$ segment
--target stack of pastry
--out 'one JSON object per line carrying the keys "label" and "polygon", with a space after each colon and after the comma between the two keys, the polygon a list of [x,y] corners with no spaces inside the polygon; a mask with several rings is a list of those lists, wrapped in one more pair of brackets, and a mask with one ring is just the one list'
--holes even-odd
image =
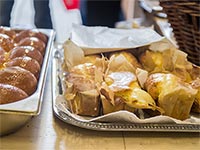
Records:
{"label": "stack of pastry", "polygon": [[0,27],[0,104],[4,104],[13,102],[21,100],[31,95],[35,92],[37,85],[38,80],[45,50],[47,40],[47,36],[37,30],[25,30],[19,31],[6,27]]}
{"label": "stack of pastry", "polygon": [[74,113],[81,115],[92,116],[96,116],[122,110],[126,110],[135,113],[139,111],[148,112],[150,116],[155,115],[166,115],[177,119],[184,120],[188,118],[191,111],[199,112],[200,108],[199,92],[200,86],[199,82],[200,72],[200,68],[187,61],[186,54],[176,49],[172,49],[168,48],[162,52],[150,50],[145,51],[139,56],[135,56],[129,52],[123,51],[106,54],[107,57],[102,56],[102,58],[93,56],[86,56],[93,59],[86,59],[89,60],[94,60],[89,62],[83,61],[79,65],[70,66],[67,77],[65,78],[66,86],[65,97],[70,106],[70,110]]}
{"label": "stack of pastry", "polygon": [[153,111],[163,112],[161,108],[157,107],[155,102],[149,94],[144,90],[140,86],[136,76],[136,71],[137,67],[141,67],[136,58],[132,54],[124,52],[117,53],[111,54],[109,59],[104,57],[102,58],[95,56],[86,56],[81,64],[75,65],[70,69],[68,74],[65,79],[65,85],[66,87],[65,96],[72,112],[77,114],[89,116],[97,116],[101,114],[106,114],[117,111],[122,110],[127,110],[131,112],[135,112],[140,109],[150,109]]}
{"label": "stack of pastry", "polygon": [[161,112],[163,111],[158,107],[157,107],[155,102],[151,96],[144,90],[140,87],[136,74],[136,69],[141,67],[136,58],[131,53],[123,52],[119,52],[111,55],[109,61],[108,66],[105,73],[100,92],[101,92],[103,114],[106,114],[114,111],[123,110],[127,110],[132,112],[136,112],[140,109],[150,109],[154,111],[157,110]]}
{"label": "stack of pastry", "polygon": [[100,111],[100,96],[97,87],[96,82],[101,82],[102,78],[101,73],[103,69],[103,64],[99,63],[102,60],[97,56],[87,56],[89,57],[85,57],[82,63],[77,65],[73,66],[66,77],[65,82],[66,89],[65,96],[69,103],[70,108],[73,113],[78,114],[89,116],[98,116]]}

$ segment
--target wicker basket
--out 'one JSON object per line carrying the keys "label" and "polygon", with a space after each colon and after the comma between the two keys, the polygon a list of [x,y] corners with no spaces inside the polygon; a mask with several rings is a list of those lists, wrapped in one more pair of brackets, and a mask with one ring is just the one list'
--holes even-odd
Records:
{"label": "wicker basket", "polygon": [[180,50],[185,51],[188,55],[188,60],[197,65],[200,65],[200,0],[160,0],[160,4],[163,8],[164,11],[167,15],[169,22],[171,25],[173,29],[174,35]]}

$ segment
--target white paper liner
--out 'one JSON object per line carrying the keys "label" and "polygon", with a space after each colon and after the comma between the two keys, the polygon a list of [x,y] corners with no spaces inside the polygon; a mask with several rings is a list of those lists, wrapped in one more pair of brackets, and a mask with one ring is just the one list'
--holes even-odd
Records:
{"label": "white paper liner", "polygon": [[90,27],[79,25],[74,24],[72,27],[71,40],[73,42],[84,50],[85,54],[94,54],[100,50],[102,52],[117,51],[115,50],[128,49],[135,48],[147,45],[154,42],[160,41],[165,38],[163,37],[162,37],[157,33],[153,30],[149,28],[139,29],[117,29],[105,27],[96,26],[94,27]]}
{"label": "white paper liner", "polygon": [[67,106],[67,102],[64,97],[65,96],[60,95],[56,97],[55,105],[58,110],[63,112],[79,121],[84,122],[93,122],[91,121],[98,122],[116,122],[125,123],[123,122],[130,123],[167,123],[186,124],[200,124],[200,118],[198,118],[194,116],[191,115],[190,118],[187,119],[183,121],[167,116],[162,116],[162,115],[149,118],[143,119],[138,118],[135,114],[124,110],[111,113],[109,113],[109,114],[96,117],[89,117],[77,115],[70,112]]}

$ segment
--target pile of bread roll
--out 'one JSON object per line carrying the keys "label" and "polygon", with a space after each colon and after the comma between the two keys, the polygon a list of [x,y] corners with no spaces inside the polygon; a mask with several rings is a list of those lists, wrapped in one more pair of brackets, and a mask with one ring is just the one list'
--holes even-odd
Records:
{"label": "pile of bread roll", "polygon": [[103,55],[97,55],[85,56],[85,57],[80,64],[72,66],[63,65],[65,71],[67,68],[68,72],[65,78],[65,97],[69,105],[71,112],[76,114],[90,116],[98,116],[121,110],[126,110],[137,114],[137,113],[142,111],[149,114],[150,117],[158,115],[166,115],[177,119],[184,120],[190,116],[190,112],[200,113],[200,68],[187,61],[186,54],[177,49],[168,49],[162,52],[158,51],[153,51],[148,49],[139,55],[135,55],[130,51],[123,51],[103,54]]}
{"label": "pile of bread roll", "polygon": [[33,94],[36,90],[42,64],[46,46],[48,39],[46,35],[40,32],[36,29],[30,30],[15,30],[11,28],[5,27],[0,27],[0,104],[5,104],[15,102],[24,99]]}

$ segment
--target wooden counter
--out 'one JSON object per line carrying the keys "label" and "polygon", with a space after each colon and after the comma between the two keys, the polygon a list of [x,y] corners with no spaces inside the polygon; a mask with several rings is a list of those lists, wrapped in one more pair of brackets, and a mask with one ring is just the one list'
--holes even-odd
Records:
{"label": "wooden counter", "polygon": [[48,77],[46,83],[43,103],[42,110],[39,116],[32,118],[29,123],[20,129],[16,132],[6,136],[0,137],[0,150],[65,150],[166,150],[198,150],[200,147],[200,133],[172,133],[138,132],[103,132],[93,131],[72,126],[62,122],[54,116],[52,110],[51,87],[51,73],[49,68]]}

